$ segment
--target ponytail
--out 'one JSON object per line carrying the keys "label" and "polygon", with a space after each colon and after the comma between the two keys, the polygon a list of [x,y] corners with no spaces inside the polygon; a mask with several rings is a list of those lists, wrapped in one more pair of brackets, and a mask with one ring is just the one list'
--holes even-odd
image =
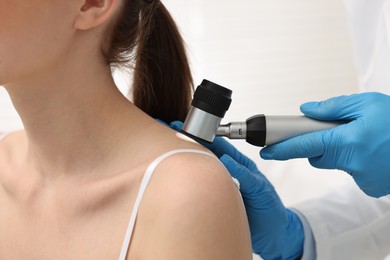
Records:
{"label": "ponytail", "polygon": [[134,78],[132,88],[133,103],[152,117],[160,119],[168,123],[175,120],[184,121],[189,109],[193,87],[193,82],[183,40],[174,21],[165,7],[159,0],[150,1],[142,0],[124,0],[123,14],[119,18],[112,33],[109,50],[105,56],[107,61],[114,67],[130,61],[134,62]]}

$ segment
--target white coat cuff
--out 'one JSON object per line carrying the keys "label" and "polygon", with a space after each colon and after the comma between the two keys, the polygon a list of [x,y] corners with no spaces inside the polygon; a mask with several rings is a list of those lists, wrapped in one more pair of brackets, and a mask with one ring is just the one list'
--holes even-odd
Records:
{"label": "white coat cuff", "polygon": [[309,260],[316,259],[316,255],[315,240],[309,223],[302,213],[298,210],[294,208],[290,208],[299,218],[302,224],[304,231],[304,243],[303,254],[301,258],[301,260]]}

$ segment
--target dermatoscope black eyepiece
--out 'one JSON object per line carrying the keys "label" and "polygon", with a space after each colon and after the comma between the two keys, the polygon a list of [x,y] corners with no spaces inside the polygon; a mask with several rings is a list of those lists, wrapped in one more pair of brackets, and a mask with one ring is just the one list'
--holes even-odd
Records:
{"label": "dermatoscope black eyepiece", "polygon": [[196,140],[200,140],[208,142],[212,142],[214,138],[221,121],[225,115],[226,111],[229,109],[231,102],[232,91],[226,88],[207,80],[203,80],[201,84],[196,88],[190,110],[185,120],[182,131]]}
{"label": "dermatoscope black eyepiece", "polygon": [[232,101],[231,97],[232,95],[232,91],[219,85],[207,80],[203,80],[201,84],[197,88],[194,94],[193,100],[191,104],[193,107],[197,108],[221,118],[223,118],[226,112],[229,108]]}

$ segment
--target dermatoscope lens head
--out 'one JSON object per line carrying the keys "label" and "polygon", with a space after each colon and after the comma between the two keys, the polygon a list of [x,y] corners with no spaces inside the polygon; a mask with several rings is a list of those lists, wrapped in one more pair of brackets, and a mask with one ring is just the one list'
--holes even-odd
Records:
{"label": "dermatoscope lens head", "polygon": [[185,120],[182,131],[193,138],[196,139],[208,142],[212,142],[214,140],[216,132],[222,120],[230,106],[231,102],[232,91],[226,88],[207,80],[203,80],[201,84],[196,88],[190,110]]}
{"label": "dermatoscope lens head", "polygon": [[224,117],[226,112],[229,108],[232,100],[231,101],[232,91],[226,88],[207,80],[203,80],[194,93],[194,97],[191,105],[194,107],[216,116],[222,118]]}

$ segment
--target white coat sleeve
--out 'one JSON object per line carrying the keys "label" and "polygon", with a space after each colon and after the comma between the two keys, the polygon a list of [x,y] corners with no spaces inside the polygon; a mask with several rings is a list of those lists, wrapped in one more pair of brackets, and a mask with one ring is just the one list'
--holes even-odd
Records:
{"label": "white coat sleeve", "polygon": [[[296,205],[294,209],[303,222],[305,231],[305,244],[304,255],[316,255],[318,259],[382,259],[390,254],[390,196],[377,199],[368,197],[355,186],[335,190],[325,196]],[[375,91],[390,94],[390,0],[344,0],[355,54],[357,68],[362,91]]]}
{"label": "white coat sleeve", "polygon": [[311,230],[305,230],[305,233],[312,232],[314,239],[314,244],[310,245],[309,241],[305,241],[305,250],[313,251],[313,248],[307,248],[307,245],[311,246],[315,245],[315,253],[318,259],[382,259],[390,254],[390,196],[383,197],[379,199],[373,198],[366,195],[355,186],[350,186],[340,187],[323,197],[303,202],[294,206],[293,209],[303,216],[310,226]]}
{"label": "white coat sleeve", "polygon": [[372,91],[390,94],[390,5],[390,0],[343,0],[345,5],[347,15],[347,19],[355,55],[356,66],[359,77],[360,86],[362,91]]}

